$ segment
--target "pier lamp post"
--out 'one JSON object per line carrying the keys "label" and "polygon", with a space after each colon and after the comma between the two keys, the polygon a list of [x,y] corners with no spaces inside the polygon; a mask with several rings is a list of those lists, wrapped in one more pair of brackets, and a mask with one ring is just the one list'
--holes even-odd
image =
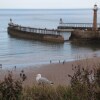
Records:
{"label": "pier lamp post", "polygon": [[96,31],[97,29],[97,12],[98,8],[96,4],[95,4],[93,9],[94,13],[93,18],[93,31]]}
{"label": "pier lamp post", "polygon": [[60,20],[59,24],[63,24],[63,21],[61,17]]}

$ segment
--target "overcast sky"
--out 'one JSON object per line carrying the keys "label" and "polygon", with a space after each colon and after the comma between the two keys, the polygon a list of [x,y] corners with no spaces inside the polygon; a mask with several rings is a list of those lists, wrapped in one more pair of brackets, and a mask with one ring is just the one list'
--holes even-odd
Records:
{"label": "overcast sky", "polygon": [[65,9],[70,8],[74,9],[72,8],[92,8],[95,3],[99,6],[97,7],[100,7],[100,0],[0,0],[0,8],[6,8],[4,9],[9,8],[16,8],[14,9],[18,8],[18,9],[22,8],[26,8],[27,10],[27,8],[31,9],[35,9],[33,8],[38,9],[42,9],[40,8],[44,9],[47,8],[45,9],[49,8],[47,9],[60,9],[64,8]]}

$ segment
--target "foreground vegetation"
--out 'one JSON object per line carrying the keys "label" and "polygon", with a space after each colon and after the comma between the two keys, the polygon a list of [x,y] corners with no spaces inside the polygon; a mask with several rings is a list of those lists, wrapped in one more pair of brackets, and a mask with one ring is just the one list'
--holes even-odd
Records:
{"label": "foreground vegetation", "polygon": [[98,65],[98,68],[93,70],[85,69],[79,65],[75,66],[73,66],[74,76],[68,75],[71,79],[70,86],[57,86],[57,87],[45,85],[46,86],[41,86],[33,85],[33,87],[32,88],[26,87],[28,88],[23,88],[22,85],[22,81],[20,80],[13,80],[13,76],[10,74],[3,80],[5,81],[0,82],[0,100],[100,100],[100,65]]}

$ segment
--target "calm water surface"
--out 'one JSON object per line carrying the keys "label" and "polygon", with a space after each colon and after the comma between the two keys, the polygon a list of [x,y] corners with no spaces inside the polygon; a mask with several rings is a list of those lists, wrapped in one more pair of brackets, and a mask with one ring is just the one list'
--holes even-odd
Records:
{"label": "calm water surface", "polygon": [[[59,61],[59,60],[64,61],[62,60],[70,61],[79,59],[85,57],[91,57],[95,54],[98,56],[100,56],[100,43],[88,44],[79,45],[73,44],[69,41],[64,43],[65,44],[55,44],[43,42],[35,41],[31,40],[27,40],[10,37],[7,32],[7,28],[8,24],[10,18],[12,18],[14,23],[26,26],[42,28],[51,28],[49,29],[56,28],[59,24],[59,19],[62,18],[64,22],[73,23],[91,23],[93,18],[93,12],[94,11],[85,9],[77,10],[35,10],[33,9],[29,10],[25,9],[27,10],[0,10],[0,63],[3,64],[4,67],[2,68],[11,68],[16,65],[16,66],[20,67],[33,66],[31,65],[38,66],[37,64],[46,64],[50,62],[50,60],[55,63]],[[100,9],[98,12],[98,23],[100,23]],[[65,38],[67,38],[69,37],[70,33],[64,33],[65,35],[67,34],[68,37]]]}

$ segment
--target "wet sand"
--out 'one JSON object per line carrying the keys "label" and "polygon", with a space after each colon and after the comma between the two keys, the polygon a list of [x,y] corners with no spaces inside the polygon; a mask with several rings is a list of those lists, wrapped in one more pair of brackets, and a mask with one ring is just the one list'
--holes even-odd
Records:
{"label": "wet sand", "polygon": [[[24,86],[32,86],[33,84],[37,84],[35,79],[37,74],[42,74],[42,76],[47,78],[53,82],[55,86],[56,85],[69,85],[70,81],[70,77],[69,79],[68,74],[73,75],[73,73],[72,66],[76,66],[79,65],[85,67],[87,67],[91,69],[91,68],[96,66],[96,65],[100,63],[100,58],[98,57],[94,57],[94,58],[82,60],[67,62],[64,63],[62,62],[59,63],[59,60],[58,63],[54,64],[53,63],[46,65],[42,65],[38,67],[35,67],[35,68],[31,66],[27,67],[23,69],[25,74],[27,77],[27,78],[23,83]],[[16,69],[14,68],[10,70],[11,72],[12,70],[13,78],[16,79],[20,79],[20,74],[22,69],[18,68],[17,67],[16,65]],[[0,69],[0,80],[3,80],[6,75],[7,77],[8,72],[10,72],[7,70]]]}

